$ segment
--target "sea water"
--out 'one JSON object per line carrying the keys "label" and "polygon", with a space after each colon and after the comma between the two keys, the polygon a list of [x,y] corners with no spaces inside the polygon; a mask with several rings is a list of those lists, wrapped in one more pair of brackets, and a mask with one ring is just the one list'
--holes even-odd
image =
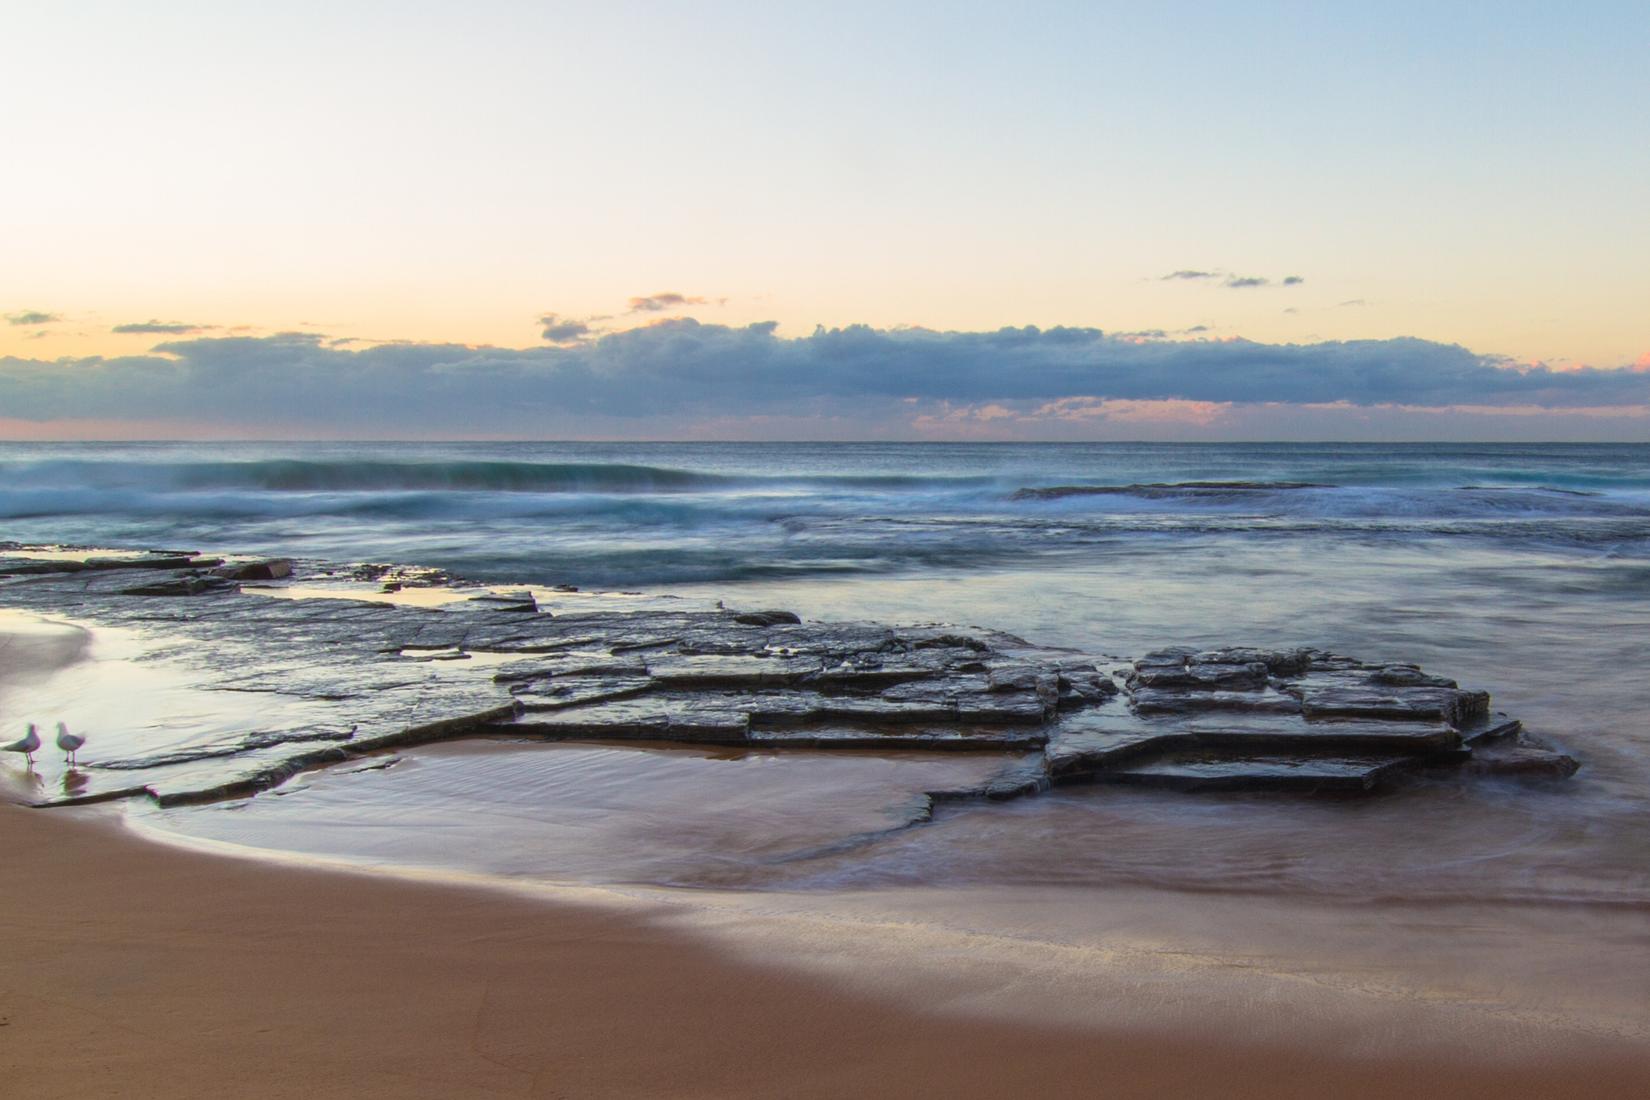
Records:
{"label": "sea water", "polygon": [[1223,959],[1240,949],[1321,979],[1327,957],[1360,982],[1452,990],[1465,1001],[1545,1005],[1560,1016],[1643,1037],[1650,902],[1650,445],[298,444],[17,444],[0,447],[0,538],[433,565],[476,580],[669,592],[735,606],[791,608],[806,617],[977,624],[1080,650],[1130,656],[1165,644],[1315,646],[1371,659],[1412,660],[1478,689],[1584,764],[1576,778],[1554,783],[1428,779],[1381,798],[1349,801],[1092,788],[1058,791],[1012,804],[949,807],[926,827],[895,830],[903,800],[966,761],[484,744],[429,750],[392,769],[311,776],[280,797],[146,816],[160,829],[265,848],[539,881],[648,885],[732,895],[863,920],[914,920],[1047,943],[1201,943]]}
{"label": "sea water", "polygon": [[[1354,445],[587,444],[0,444],[0,522],[10,538],[239,549],[336,558],[387,558],[443,566],[477,579],[636,587],[845,576],[857,578],[1035,566],[1049,570],[1201,544],[1268,545],[1281,552],[1394,545],[1528,551],[1640,560],[1650,551],[1650,447],[1627,445]],[[1015,491],[1070,485],[1112,489],[1095,495],[1030,500]],[[1241,491],[1208,483],[1246,482]]]}

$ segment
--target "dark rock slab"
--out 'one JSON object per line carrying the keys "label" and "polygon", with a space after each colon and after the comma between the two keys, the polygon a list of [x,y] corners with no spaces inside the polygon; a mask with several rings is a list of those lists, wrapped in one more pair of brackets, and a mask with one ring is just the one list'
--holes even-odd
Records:
{"label": "dark rock slab", "polygon": [[1483,776],[1556,779],[1571,777],[1581,768],[1579,762],[1567,754],[1533,744],[1521,744],[1474,751],[1464,767],[1469,774]]}
{"label": "dark rock slab", "polygon": [[1153,728],[1144,724],[1092,725],[1086,724],[1076,728],[1060,727],[1051,736],[1045,753],[1047,770],[1053,782],[1081,781],[1125,762],[1192,746],[1190,739],[1176,729]]}
{"label": "dark rock slab", "polygon": [[966,724],[1030,724],[1039,725],[1045,722],[1054,708],[1043,693],[1016,692],[1012,693],[991,693],[985,696],[967,695],[957,698],[956,721]]}
{"label": "dark rock slab", "polygon": [[235,563],[217,566],[212,571],[212,575],[224,579],[238,581],[257,581],[283,579],[291,576],[293,571],[293,562],[289,559],[268,559],[262,561]]}
{"label": "dark rock slab", "polygon": [[525,591],[489,593],[471,598],[471,602],[486,609],[511,615],[542,613],[531,591]]}
{"label": "dark rock slab", "polygon": [[1184,715],[1217,712],[1259,713],[1281,715],[1296,715],[1302,713],[1302,704],[1298,698],[1271,688],[1249,691],[1230,691],[1199,689],[1155,688],[1142,686],[1132,691],[1130,697],[1135,710],[1142,714]]}
{"label": "dark rock slab", "polygon": [[948,700],[892,700],[880,697],[837,695],[824,695],[819,697],[814,711],[825,719],[852,720],[878,724],[939,723],[953,723],[958,721],[957,704]]}
{"label": "dark rock slab", "polygon": [[639,659],[611,656],[599,653],[568,653],[558,659],[506,666],[493,676],[494,681],[500,683],[522,683],[553,680],[561,682],[577,679],[650,679],[648,665]]}
{"label": "dark rock slab", "polygon": [[205,559],[190,555],[168,555],[130,558],[92,557],[77,560],[71,559],[36,560],[20,558],[6,559],[0,554],[0,575],[13,575],[17,576],[136,570],[176,570],[220,566],[222,558]]}
{"label": "dark rock slab", "polygon": [[827,724],[803,729],[752,729],[747,740],[749,744],[762,747],[825,750],[1002,752],[1041,748],[1047,737],[1040,731],[1012,730],[963,730],[933,726],[910,728],[836,724]]}
{"label": "dark rock slab", "polygon": [[1522,722],[1503,713],[1497,712],[1493,714],[1487,714],[1460,724],[1459,728],[1464,742],[1470,745],[1476,745],[1482,742],[1498,741],[1504,738],[1515,737],[1522,731]]}
{"label": "dark rock slab", "polygon": [[1268,650],[1249,647],[1226,647],[1220,649],[1193,654],[1189,658],[1189,663],[1222,665],[1259,663],[1265,666],[1271,675],[1281,677],[1298,676],[1312,667],[1317,652],[1309,649]]}
{"label": "dark rock slab", "polygon": [[791,686],[821,671],[817,660],[805,658],[788,658],[765,655],[695,655],[676,654],[649,658],[646,663],[646,673],[668,689],[723,688],[729,687],[762,688]]}
{"label": "dark rock slab", "polygon": [[227,587],[231,582],[210,574],[185,574],[166,580],[122,589],[121,594],[126,596],[171,597],[196,596]]}
{"label": "dark rock slab", "polygon": [[1374,669],[1369,674],[1368,679],[1370,683],[1383,686],[1400,687],[1422,687],[1455,688],[1459,686],[1456,681],[1443,677],[1428,675],[1414,665],[1389,665]]}
{"label": "dark rock slab", "polygon": [[1302,683],[1301,707],[1303,713],[1312,718],[1347,718],[1405,720],[1422,722],[1441,721],[1457,723],[1481,717],[1488,709],[1488,693],[1469,692],[1451,688],[1424,686],[1403,688],[1373,683],[1349,684],[1336,682],[1327,684]]}
{"label": "dark rock slab", "polygon": [[542,714],[530,714],[504,728],[494,724],[492,731],[553,739],[681,741],[695,743],[745,744],[750,731],[750,715],[734,708],[709,704],[669,705],[656,698],[615,700]]}
{"label": "dark rock slab", "polygon": [[1404,767],[1404,760],[1390,757],[1305,757],[1274,755],[1239,756],[1189,753],[1165,755],[1146,762],[1127,763],[1095,773],[1095,781],[1159,787],[1190,791],[1274,790],[1310,793],[1364,793],[1375,789]]}
{"label": "dark rock slab", "polygon": [[510,638],[500,639],[488,647],[492,652],[530,654],[554,653],[598,645],[604,641],[603,635],[589,633],[560,636],[544,637],[516,632]]}
{"label": "dark rock slab", "polygon": [[1017,757],[1013,756],[995,773],[980,785],[927,792],[931,805],[952,802],[965,802],[979,800],[1006,801],[1040,793],[1050,788],[1050,780],[1046,760],[1041,752],[1029,752]]}
{"label": "dark rock slab", "polygon": [[1241,691],[1260,691],[1268,685],[1270,674],[1266,665],[1258,662],[1240,664],[1205,663],[1176,666],[1147,666],[1138,670],[1133,679],[1139,687],[1164,690]]}
{"label": "dark rock slab", "polygon": [[522,710],[529,713],[560,710],[592,704],[631,699],[655,691],[656,682],[646,677],[593,678],[557,679],[512,687],[512,694]]}
{"label": "dark rock slab", "polygon": [[933,665],[910,662],[886,662],[875,656],[856,661],[845,661],[824,667],[809,677],[809,683],[823,690],[874,690],[915,680],[931,678],[937,671]]}
{"label": "dark rock slab", "polygon": [[1097,705],[1118,694],[1119,689],[1116,683],[1092,664],[1084,665],[1062,665],[1056,671],[1056,707],[1068,710]]}
{"label": "dark rock slab", "polygon": [[779,610],[762,611],[739,613],[735,615],[733,621],[741,625],[764,627],[770,627],[785,624],[799,624],[801,620],[794,612]]}
{"label": "dark rock slab", "polygon": [[1404,755],[1425,755],[1457,749],[1463,741],[1460,732],[1445,723],[1402,723],[1367,720],[1324,721],[1292,720],[1259,727],[1228,723],[1195,721],[1185,726],[1187,736],[1198,745],[1207,747],[1226,746],[1252,751],[1259,749],[1280,752],[1316,753],[1321,752],[1345,752]]}

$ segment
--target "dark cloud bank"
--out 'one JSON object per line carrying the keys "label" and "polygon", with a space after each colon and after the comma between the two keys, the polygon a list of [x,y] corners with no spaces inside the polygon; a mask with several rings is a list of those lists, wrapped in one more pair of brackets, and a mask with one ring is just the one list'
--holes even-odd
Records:
{"label": "dark cloud bank", "polygon": [[629,298],[629,313],[646,312],[658,312],[676,309],[691,305],[709,304],[706,298],[698,296],[689,296],[676,292],[661,292],[650,295]]}
{"label": "dark cloud bank", "polygon": [[[184,421],[239,431],[259,428],[334,435],[575,437],[593,435],[671,437],[708,424],[766,420],[770,425],[831,422],[840,427],[821,434],[896,434],[923,418],[940,419],[986,405],[1010,410],[1023,421],[1062,399],[1217,401],[1299,410],[1334,403],[1355,409],[1387,406],[1634,410],[1650,404],[1650,374],[1628,370],[1516,368],[1461,348],[1412,338],[1278,345],[1242,341],[1164,340],[1078,328],[954,332],[850,326],[793,339],[777,336],[773,322],[734,328],[682,319],[557,346],[516,349],[404,343],[351,349],[310,334],[167,341],[142,356],[54,360],[0,358],[0,420],[49,421],[72,419]],[[548,339],[575,337],[545,317]]]}
{"label": "dark cloud bank", "polygon": [[594,331],[586,321],[565,317],[552,313],[546,313],[539,318],[539,322],[542,327],[541,337],[551,344],[563,344],[576,343],[585,339],[592,335]]}
{"label": "dark cloud bank", "polygon": [[217,327],[212,325],[199,325],[185,322],[152,320],[144,322],[138,322],[115,325],[110,331],[115,334],[180,335],[193,334],[211,330]]}
{"label": "dark cloud bank", "polygon": [[1305,277],[1298,275],[1289,275],[1275,281],[1269,277],[1223,273],[1219,271],[1192,269],[1180,269],[1159,277],[1158,281],[1199,282],[1219,280],[1219,285],[1231,289],[1251,289],[1271,286],[1294,287],[1305,283]]}
{"label": "dark cloud bank", "polygon": [[51,324],[62,320],[61,315],[33,310],[26,310],[19,312],[4,314],[6,322],[13,326],[29,326]]}

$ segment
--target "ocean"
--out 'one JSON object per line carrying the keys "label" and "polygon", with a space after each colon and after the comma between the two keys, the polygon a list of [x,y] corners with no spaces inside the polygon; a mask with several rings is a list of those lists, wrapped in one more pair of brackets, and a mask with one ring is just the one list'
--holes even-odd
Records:
{"label": "ocean", "polygon": [[[1268,545],[1283,553],[1315,546],[1443,546],[1630,559],[1650,552],[1650,447],[1631,445],[1108,444],[1094,445],[845,444],[0,444],[0,518],[11,537],[159,545],[185,544],[352,559],[416,560],[487,581],[543,580],[592,586],[659,586],[830,577],[886,577],[1038,566],[1061,570],[1156,548],[1199,544]],[[1030,499],[1022,492],[1070,485],[1106,490],[1092,495]]]}
{"label": "ocean", "polygon": [[1644,950],[1650,923],[1650,445],[150,443],[0,445],[0,539],[431,565],[482,582],[660,593],[830,617],[997,627],[1042,644],[1127,656],[1167,645],[1313,646],[1370,659],[1409,660],[1478,688],[1584,766],[1566,783],[1426,779],[1385,797],[1350,801],[1092,788],[945,811],[932,824],[867,840],[932,769],[970,764],[585,747],[461,746],[426,752],[413,767],[313,777],[288,794],[218,807],[131,812],[154,833],[305,855],[523,882],[659,891],[743,907],[1017,943],[1264,959],[1267,970],[1353,992],[1500,1010],[1533,1004],[1565,1026],[1647,1038]]}

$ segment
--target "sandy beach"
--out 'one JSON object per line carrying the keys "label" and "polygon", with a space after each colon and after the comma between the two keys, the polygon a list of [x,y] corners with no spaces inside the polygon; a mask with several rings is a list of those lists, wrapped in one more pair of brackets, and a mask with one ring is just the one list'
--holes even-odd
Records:
{"label": "sandy beach", "polygon": [[0,918],[6,961],[0,983],[0,1070],[15,1097],[379,1096],[692,1097],[953,1095],[1375,1097],[1409,1094],[1478,1097],[1636,1096],[1650,1090],[1650,1066],[1582,1051],[1560,1065],[1506,1067],[1344,1059],[1329,1051],[1232,1047],[1214,1038],[1155,1038],[942,1018],[922,1012],[920,989],[904,1004],[865,1001],[803,978],[737,963],[641,920],[492,893],[228,859],[144,844],[105,818],[0,806],[0,835],[8,852]]}
{"label": "sandy beach", "polygon": [[[1097,1096],[1384,1096],[1416,1094],[1468,1097],[1633,1096],[1650,1091],[1650,1065],[1618,1050],[1580,1045],[1567,1057],[1535,1065],[1352,1059],[1331,1049],[1233,1045],[1216,1034],[1153,1036],[1022,1020],[965,1019],[926,1010],[922,988],[896,998],[864,998],[809,976],[735,960],[649,916],[573,906],[493,891],[232,858],[145,842],[123,827],[113,809],[38,810],[0,804],[6,887],[0,895],[0,1074],[17,1097],[376,1096]],[[12,634],[7,672],[32,676],[75,657],[78,647],[42,645],[38,635]]]}

